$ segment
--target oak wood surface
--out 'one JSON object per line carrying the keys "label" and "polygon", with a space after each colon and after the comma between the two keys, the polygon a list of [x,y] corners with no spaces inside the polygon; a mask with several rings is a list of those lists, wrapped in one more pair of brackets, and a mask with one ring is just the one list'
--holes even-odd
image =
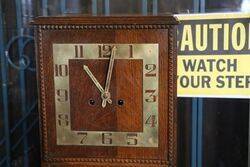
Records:
{"label": "oak wood surface", "polygon": [[[69,80],[70,90],[71,122],[72,130],[103,131],[126,132],[143,132],[142,111],[142,100],[143,96],[142,89],[142,60],[122,60],[117,59],[114,63],[114,68],[111,80],[110,91],[112,98],[112,105],[108,104],[104,109],[101,105],[102,101],[100,92],[83,69],[83,65],[87,65],[99,82],[104,87],[109,64],[109,60],[69,60]],[[119,106],[118,101],[123,99],[123,104]],[[94,100],[95,104],[91,105],[89,100]]]}

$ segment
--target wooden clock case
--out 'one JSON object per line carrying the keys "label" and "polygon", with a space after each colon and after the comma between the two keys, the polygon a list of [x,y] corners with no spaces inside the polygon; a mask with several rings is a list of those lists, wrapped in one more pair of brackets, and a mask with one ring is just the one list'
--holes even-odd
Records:
{"label": "wooden clock case", "polygon": [[[61,16],[57,17],[39,17],[34,20],[37,54],[37,71],[39,95],[40,132],[41,136],[42,160],[42,166],[78,166],[118,166],[116,167],[127,166],[158,167],[162,166],[175,167],[177,163],[177,136],[176,91],[176,33],[178,21],[172,16],[107,16],[97,17],[93,16],[89,17],[83,16]],[[61,43],[159,43],[159,148],[146,148],[142,147],[136,148],[114,147],[92,146],[94,147],[80,146],[57,146],[56,141],[55,116],[54,112],[55,108],[54,100],[53,81],[52,44],[56,42]]]}

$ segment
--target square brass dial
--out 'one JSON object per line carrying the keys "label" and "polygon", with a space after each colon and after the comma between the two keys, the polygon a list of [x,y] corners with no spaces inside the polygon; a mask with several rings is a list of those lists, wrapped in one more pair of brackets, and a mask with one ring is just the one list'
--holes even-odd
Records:
{"label": "square brass dial", "polygon": [[[78,44],[71,43],[67,44],[53,43],[53,50],[54,77],[55,97],[56,133],[57,145],[76,145],[111,146],[134,147],[158,147],[158,107],[159,67],[158,56],[159,58],[158,44]],[[90,79],[83,70],[83,65],[88,66],[103,87],[104,85],[108,66],[109,58],[108,51],[104,48],[108,46],[116,46],[117,50],[110,88],[112,104],[108,104],[105,108],[101,108],[101,102],[100,93]]]}

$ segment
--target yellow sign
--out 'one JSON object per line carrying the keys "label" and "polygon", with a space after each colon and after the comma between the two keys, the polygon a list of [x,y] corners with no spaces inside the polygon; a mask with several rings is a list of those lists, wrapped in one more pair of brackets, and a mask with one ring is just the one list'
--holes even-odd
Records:
{"label": "yellow sign", "polygon": [[212,97],[235,98],[250,98],[250,14],[229,13],[227,14],[210,14],[188,15],[176,15],[182,23],[178,28],[178,44],[177,87],[178,97]]}

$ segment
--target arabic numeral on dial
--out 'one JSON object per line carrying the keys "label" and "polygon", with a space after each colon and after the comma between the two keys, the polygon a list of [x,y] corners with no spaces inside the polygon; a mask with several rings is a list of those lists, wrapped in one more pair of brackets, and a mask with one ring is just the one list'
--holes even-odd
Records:
{"label": "arabic numeral on dial", "polygon": [[55,76],[58,77],[64,77],[68,76],[68,65],[64,64],[55,64]]}
{"label": "arabic numeral on dial", "polygon": [[112,144],[112,137],[111,139],[112,133],[102,133],[102,144]]}
{"label": "arabic numeral on dial", "polygon": [[148,125],[150,125],[150,127],[155,127],[155,126],[157,123],[156,115],[150,115],[146,120],[145,124]]}
{"label": "arabic numeral on dial", "polygon": [[58,114],[58,125],[64,127],[69,125],[69,116],[66,114]]}
{"label": "arabic numeral on dial", "polygon": [[138,141],[137,136],[137,134],[129,133],[127,135],[127,144],[130,145],[137,145]]}
{"label": "arabic numeral on dial", "polygon": [[129,45],[129,58],[133,58],[133,45]]}
{"label": "arabic numeral on dial", "polygon": [[111,56],[112,46],[110,45],[98,45],[99,53],[99,58],[109,58]]}
{"label": "arabic numeral on dial", "polygon": [[157,95],[155,95],[156,90],[145,90],[145,93],[148,94],[148,98],[145,99],[145,101],[150,103],[155,102],[156,102],[157,98]]}
{"label": "arabic numeral on dial", "polygon": [[58,89],[56,90],[57,100],[60,102],[64,102],[68,101],[68,91],[65,89]]}
{"label": "arabic numeral on dial", "polygon": [[145,68],[147,71],[145,75],[147,77],[156,77],[156,64],[147,64],[146,63]]}
{"label": "arabic numeral on dial", "polygon": [[79,135],[81,137],[80,144],[84,144],[85,140],[86,142],[87,136],[88,134],[85,132],[78,132],[77,135]]}
{"label": "arabic numeral on dial", "polygon": [[83,58],[84,57],[83,52],[83,45],[75,45],[75,58]]}

